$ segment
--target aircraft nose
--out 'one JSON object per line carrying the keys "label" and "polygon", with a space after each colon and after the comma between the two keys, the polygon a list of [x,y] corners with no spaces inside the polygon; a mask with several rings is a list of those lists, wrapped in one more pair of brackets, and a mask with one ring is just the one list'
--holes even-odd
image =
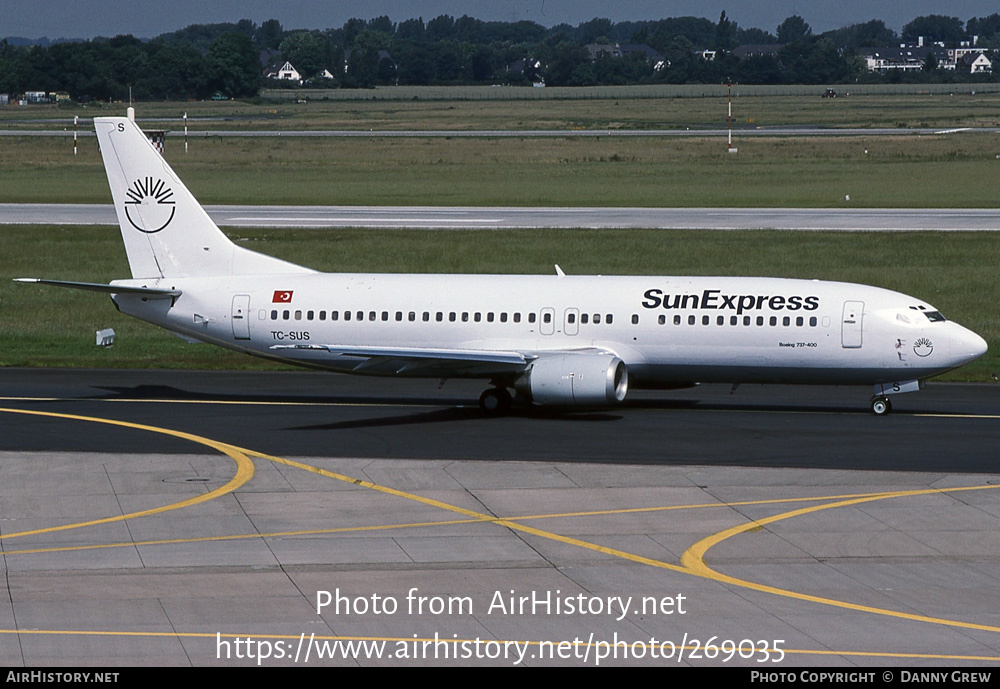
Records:
{"label": "aircraft nose", "polygon": [[977,334],[963,327],[959,326],[951,342],[951,346],[952,356],[958,359],[963,363],[972,361],[982,356],[987,352],[988,346],[985,340]]}

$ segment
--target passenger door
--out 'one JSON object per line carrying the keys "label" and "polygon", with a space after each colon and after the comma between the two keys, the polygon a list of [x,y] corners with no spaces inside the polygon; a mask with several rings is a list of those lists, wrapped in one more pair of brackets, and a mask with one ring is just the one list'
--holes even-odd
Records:
{"label": "passenger door", "polygon": [[843,348],[861,348],[863,341],[863,318],[864,302],[858,301],[845,301],[843,310],[842,323],[842,344]]}
{"label": "passenger door", "polygon": [[250,295],[235,295],[232,304],[232,321],[233,335],[236,340],[250,340],[249,322]]}

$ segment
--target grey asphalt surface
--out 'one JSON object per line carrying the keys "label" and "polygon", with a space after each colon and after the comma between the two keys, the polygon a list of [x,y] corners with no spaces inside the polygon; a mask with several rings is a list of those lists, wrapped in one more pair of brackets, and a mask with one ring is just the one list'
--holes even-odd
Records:
{"label": "grey asphalt surface", "polygon": [[[206,210],[216,223],[225,227],[275,227],[306,228],[357,227],[497,230],[519,228],[581,228],[604,229],[627,228],[739,230],[749,229],[860,231],[1000,231],[1000,209],[867,209],[845,208],[806,209],[659,208],[617,208],[413,207],[333,206],[207,206]],[[110,204],[0,204],[0,224],[117,225],[114,209]]]}
{"label": "grey asphalt surface", "polygon": [[623,408],[570,414],[521,410],[506,418],[483,418],[475,408],[479,384],[354,378],[313,372],[266,373],[0,369],[0,542],[6,589],[0,599],[0,662],[6,665],[196,665],[479,666],[710,665],[774,671],[797,667],[965,666],[969,670],[1000,661],[1000,613],[993,602],[1000,579],[1000,481],[995,446],[1000,433],[1000,389],[993,385],[936,384],[896,399],[892,416],[876,417],[867,410],[868,389],[803,387],[705,386],[683,391],[633,394]]}

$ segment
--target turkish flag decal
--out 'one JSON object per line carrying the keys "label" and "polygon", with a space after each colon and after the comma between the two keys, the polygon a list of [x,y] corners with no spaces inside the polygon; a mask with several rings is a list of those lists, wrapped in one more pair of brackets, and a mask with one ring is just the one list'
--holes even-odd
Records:
{"label": "turkish flag decal", "polygon": [[272,303],[289,303],[292,301],[293,291],[278,290],[273,293]]}

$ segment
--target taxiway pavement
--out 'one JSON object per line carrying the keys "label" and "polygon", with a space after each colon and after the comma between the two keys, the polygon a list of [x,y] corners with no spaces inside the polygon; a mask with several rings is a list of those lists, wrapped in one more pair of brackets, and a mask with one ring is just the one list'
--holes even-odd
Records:
{"label": "taxiway pavement", "polygon": [[[795,209],[729,208],[596,208],[437,207],[313,206],[224,206],[205,206],[215,223],[225,227],[279,227],[302,228],[357,227],[496,230],[526,228],[577,228],[600,229],[637,228],[666,229],[749,230],[767,229],[807,231],[1000,231],[1000,209],[868,209],[846,208]],[[0,224],[117,225],[114,207],[109,204],[0,204]]]}
{"label": "taxiway pavement", "polygon": [[619,409],[579,414],[518,412],[506,418],[483,418],[474,407],[479,385],[353,378],[317,373],[246,373],[0,369],[0,533],[6,592],[0,599],[0,662],[7,665],[446,665],[736,665],[777,671],[793,666],[982,665],[1000,660],[1000,614],[993,602],[1000,579],[1000,479],[994,447],[1000,426],[1000,399],[993,385],[930,384],[923,392],[900,396],[888,418],[869,414],[866,388],[721,387],[636,395]]}

